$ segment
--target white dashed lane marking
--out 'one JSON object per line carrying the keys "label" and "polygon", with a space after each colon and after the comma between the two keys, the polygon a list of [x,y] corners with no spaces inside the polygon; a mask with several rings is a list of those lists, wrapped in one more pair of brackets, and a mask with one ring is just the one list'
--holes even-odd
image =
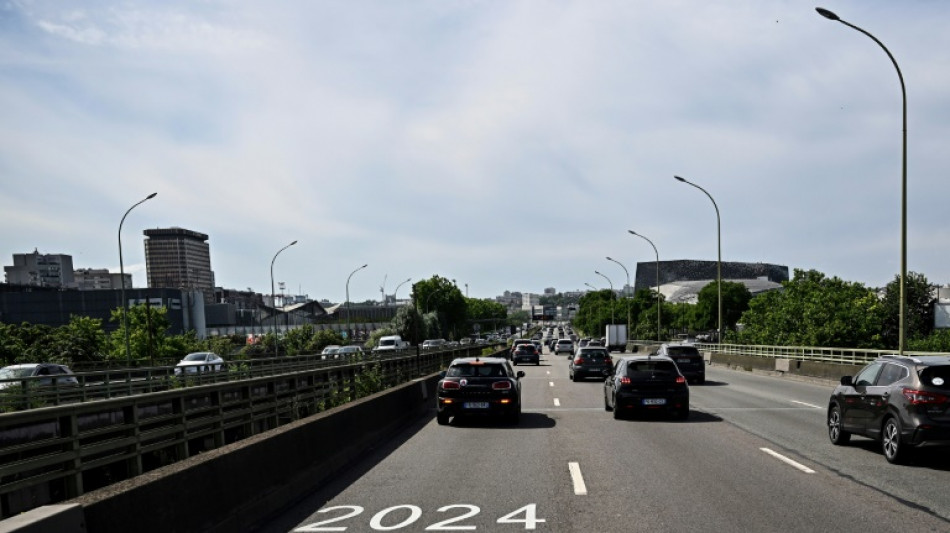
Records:
{"label": "white dashed lane marking", "polygon": [[568,462],[569,469],[571,476],[575,495],[587,495],[587,491],[579,465],[577,462]]}

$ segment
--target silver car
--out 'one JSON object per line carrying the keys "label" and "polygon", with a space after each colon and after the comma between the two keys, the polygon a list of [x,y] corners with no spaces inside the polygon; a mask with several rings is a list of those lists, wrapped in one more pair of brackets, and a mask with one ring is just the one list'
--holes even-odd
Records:
{"label": "silver car", "polygon": [[213,372],[225,370],[225,361],[219,356],[212,352],[195,352],[187,355],[177,364],[174,370],[175,375],[193,374]]}

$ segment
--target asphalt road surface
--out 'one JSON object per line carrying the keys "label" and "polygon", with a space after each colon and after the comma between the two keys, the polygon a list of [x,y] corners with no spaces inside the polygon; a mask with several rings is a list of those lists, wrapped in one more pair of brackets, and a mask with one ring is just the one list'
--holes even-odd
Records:
{"label": "asphalt road surface", "polygon": [[923,450],[909,466],[888,465],[875,442],[855,436],[850,446],[832,447],[825,433],[825,407],[833,386],[709,367],[706,384],[691,386],[691,415],[685,422],[657,419],[615,420],[604,408],[601,380],[573,383],[568,379],[567,357],[545,353],[540,366],[523,366],[523,416],[517,427],[489,419],[454,420],[451,426],[436,425],[435,411],[329,485],[314,488],[315,492],[258,530],[265,532],[373,531],[594,532],[641,531],[789,532],[950,531],[950,454],[940,449]]}

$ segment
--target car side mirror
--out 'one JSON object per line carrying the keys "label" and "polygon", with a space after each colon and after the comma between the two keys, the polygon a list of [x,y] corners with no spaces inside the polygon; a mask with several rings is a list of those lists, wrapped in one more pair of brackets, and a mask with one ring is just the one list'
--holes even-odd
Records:
{"label": "car side mirror", "polygon": [[848,376],[844,376],[840,378],[840,383],[845,386],[853,386],[853,377],[849,375]]}
{"label": "car side mirror", "polygon": [[516,375],[517,379],[519,379],[525,376],[525,372],[523,371],[518,371]]}

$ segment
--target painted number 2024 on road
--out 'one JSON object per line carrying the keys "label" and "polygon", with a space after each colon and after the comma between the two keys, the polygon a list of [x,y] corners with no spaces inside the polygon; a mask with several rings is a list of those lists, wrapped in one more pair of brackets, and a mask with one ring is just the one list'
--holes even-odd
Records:
{"label": "painted number 2024 on road", "polygon": [[[381,510],[371,517],[369,524],[374,531],[394,531],[415,524],[422,516],[422,508],[412,505],[398,505]],[[452,513],[456,515],[426,527],[425,531],[475,531],[477,526],[463,523],[481,512],[480,508],[473,505],[459,504],[445,506],[436,510],[440,513]],[[341,532],[347,530],[347,526],[329,524],[338,524],[363,514],[365,509],[360,506],[341,505],[320,509],[317,513],[343,513],[332,518],[297,528],[293,532]],[[497,519],[496,524],[523,524],[525,530],[535,530],[538,524],[546,521],[536,517],[536,504],[529,504]]]}

